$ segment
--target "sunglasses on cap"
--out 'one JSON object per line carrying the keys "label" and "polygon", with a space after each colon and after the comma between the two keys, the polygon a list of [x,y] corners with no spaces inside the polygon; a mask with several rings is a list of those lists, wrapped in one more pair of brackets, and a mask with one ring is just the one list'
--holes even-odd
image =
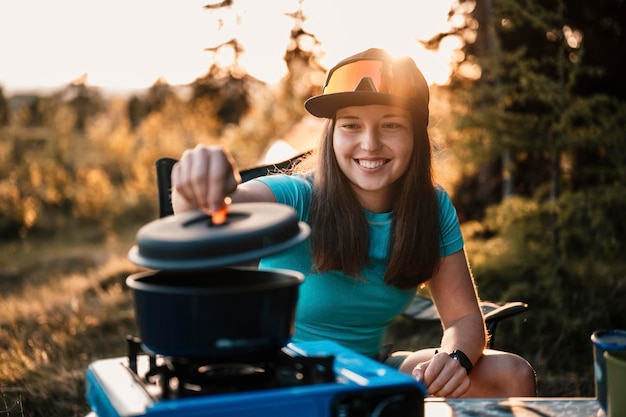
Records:
{"label": "sunglasses on cap", "polygon": [[394,58],[383,50],[372,48],[339,62],[327,75],[322,94],[309,98],[304,104],[307,111],[314,116],[322,118],[332,118],[338,109],[345,107],[377,104],[397,106],[410,109],[416,116],[420,117],[420,123],[424,125],[428,124],[428,112],[429,92],[428,85],[422,74],[411,58],[407,57]]}
{"label": "sunglasses on cap", "polygon": [[418,94],[415,81],[409,69],[402,68],[402,65],[395,65],[391,63],[372,59],[364,59],[347,63],[334,69],[328,75],[323,91],[323,95],[361,91],[389,94],[407,98],[415,98]]}

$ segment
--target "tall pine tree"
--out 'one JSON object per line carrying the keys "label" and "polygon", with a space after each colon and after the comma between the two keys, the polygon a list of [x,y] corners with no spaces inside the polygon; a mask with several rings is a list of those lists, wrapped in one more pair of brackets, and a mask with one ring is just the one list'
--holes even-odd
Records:
{"label": "tall pine tree", "polygon": [[[618,60],[625,50],[623,35],[626,23],[626,4],[619,0],[600,0],[595,2],[555,0],[478,0],[464,30],[477,32],[476,42],[466,45],[466,64],[477,63],[481,70],[480,78],[469,81],[458,72],[452,86],[464,112],[458,119],[462,141],[455,144],[477,168],[455,191],[468,206],[459,209],[473,212],[481,223],[485,246],[497,244],[498,250],[490,253],[488,264],[476,273],[483,295],[495,299],[525,299],[532,305],[527,341],[523,348],[541,372],[544,368],[554,371],[579,371],[589,379],[587,350],[575,348],[586,343],[593,329],[603,327],[626,327],[626,309],[622,301],[626,294],[626,264],[622,255],[626,248],[626,227],[620,214],[626,210],[626,91]],[[500,187],[484,189],[498,178]],[[560,337],[554,340],[552,331],[559,327]]]}

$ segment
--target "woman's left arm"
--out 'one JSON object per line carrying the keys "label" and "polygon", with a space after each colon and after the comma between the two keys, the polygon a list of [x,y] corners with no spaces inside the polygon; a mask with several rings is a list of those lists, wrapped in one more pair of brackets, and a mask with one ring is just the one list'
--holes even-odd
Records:
{"label": "woman's left arm", "polygon": [[[459,397],[470,388],[469,368],[462,357],[466,356],[473,365],[477,362],[486,346],[486,330],[482,313],[479,306],[477,293],[464,251],[462,250],[451,255],[444,257],[437,272],[429,281],[430,293],[439,313],[443,329],[443,335],[440,348],[430,360],[420,363],[413,369],[412,374],[417,378],[424,381],[428,388],[428,394],[445,397]],[[449,355],[456,352],[456,359]]]}
{"label": "woman's left arm", "polygon": [[474,281],[465,254],[464,249],[451,255],[444,257],[436,274],[428,282],[430,293],[439,313],[444,332],[441,343],[441,351],[451,353],[455,350],[461,350],[474,364],[478,360],[486,346],[486,330],[482,313],[478,301],[478,297]]}

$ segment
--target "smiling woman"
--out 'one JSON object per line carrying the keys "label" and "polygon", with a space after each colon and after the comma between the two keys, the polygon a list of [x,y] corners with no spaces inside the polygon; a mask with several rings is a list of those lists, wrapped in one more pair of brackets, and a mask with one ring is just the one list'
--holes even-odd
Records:
{"label": "smiling woman", "polygon": [[[337,110],[333,144],[338,166],[350,181],[362,207],[372,212],[389,212],[392,208],[392,197],[397,189],[389,184],[395,184],[408,168],[413,150],[413,132],[411,112],[402,108],[380,105],[345,107]],[[386,198],[380,197],[388,193]]]}
{"label": "smiling woman", "polygon": [[[322,92],[306,100],[305,108],[313,116],[326,119],[325,128],[312,156],[314,168],[266,176],[242,183],[234,160],[224,147],[199,145],[184,152],[171,171],[172,202],[176,216],[221,208],[228,197],[234,204],[255,202],[278,203],[292,207],[311,228],[310,241],[259,261],[259,270],[274,269],[298,271],[305,276],[299,295],[292,342],[331,340],[361,354],[381,360],[424,383],[430,395],[446,397],[489,397],[534,396],[536,388],[534,371],[528,362],[516,355],[486,349],[486,330],[471,272],[468,267],[460,225],[450,195],[432,179],[432,145],[428,131],[430,93],[427,83],[414,61],[408,57],[395,57],[380,49],[371,48],[342,60],[327,72]],[[383,344],[388,325],[409,305],[420,285],[427,285],[440,317],[443,334],[438,348],[394,352],[390,358]]]}
{"label": "smiling woman", "polygon": [[264,2],[253,0],[240,0],[225,8],[207,10],[205,2],[197,1],[177,3],[115,0],[104,3],[86,3],[79,0],[64,0],[56,2],[0,2],[0,14],[3,18],[0,34],[0,49],[3,64],[0,83],[7,91],[58,87],[86,74],[90,83],[107,89],[120,90],[147,88],[161,77],[171,84],[185,84],[204,74],[217,58],[204,49],[236,38],[245,49],[238,58],[238,63],[250,74],[269,83],[275,83],[286,74],[283,58],[295,20],[285,14],[296,12],[300,7],[304,16],[302,25],[305,30],[315,35],[324,51],[321,61],[327,66],[348,53],[375,45],[382,47],[397,55],[406,54],[423,63],[426,79],[440,83],[447,81],[449,57],[439,58],[421,48],[418,39],[426,39],[441,31],[448,31],[447,15],[451,2],[433,2],[422,8],[401,0],[389,0],[383,8],[364,4],[356,0],[337,2],[333,0]]}

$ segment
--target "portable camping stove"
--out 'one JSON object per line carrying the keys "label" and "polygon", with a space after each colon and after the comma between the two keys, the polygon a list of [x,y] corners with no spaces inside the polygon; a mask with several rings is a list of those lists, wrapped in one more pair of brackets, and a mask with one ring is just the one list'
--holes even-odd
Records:
{"label": "portable camping stove", "polygon": [[275,354],[271,360],[262,360],[249,363],[227,363],[195,364],[183,359],[164,358],[141,352],[140,341],[129,339],[129,356],[97,360],[89,365],[86,377],[86,396],[93,417],[176,416],[203,417],[261,417],[266,416],[331,417],[390,417],[394,416],[423,417],[425,389],[422,384],[412,378],[369,358],[329,341],[291,343]]}

